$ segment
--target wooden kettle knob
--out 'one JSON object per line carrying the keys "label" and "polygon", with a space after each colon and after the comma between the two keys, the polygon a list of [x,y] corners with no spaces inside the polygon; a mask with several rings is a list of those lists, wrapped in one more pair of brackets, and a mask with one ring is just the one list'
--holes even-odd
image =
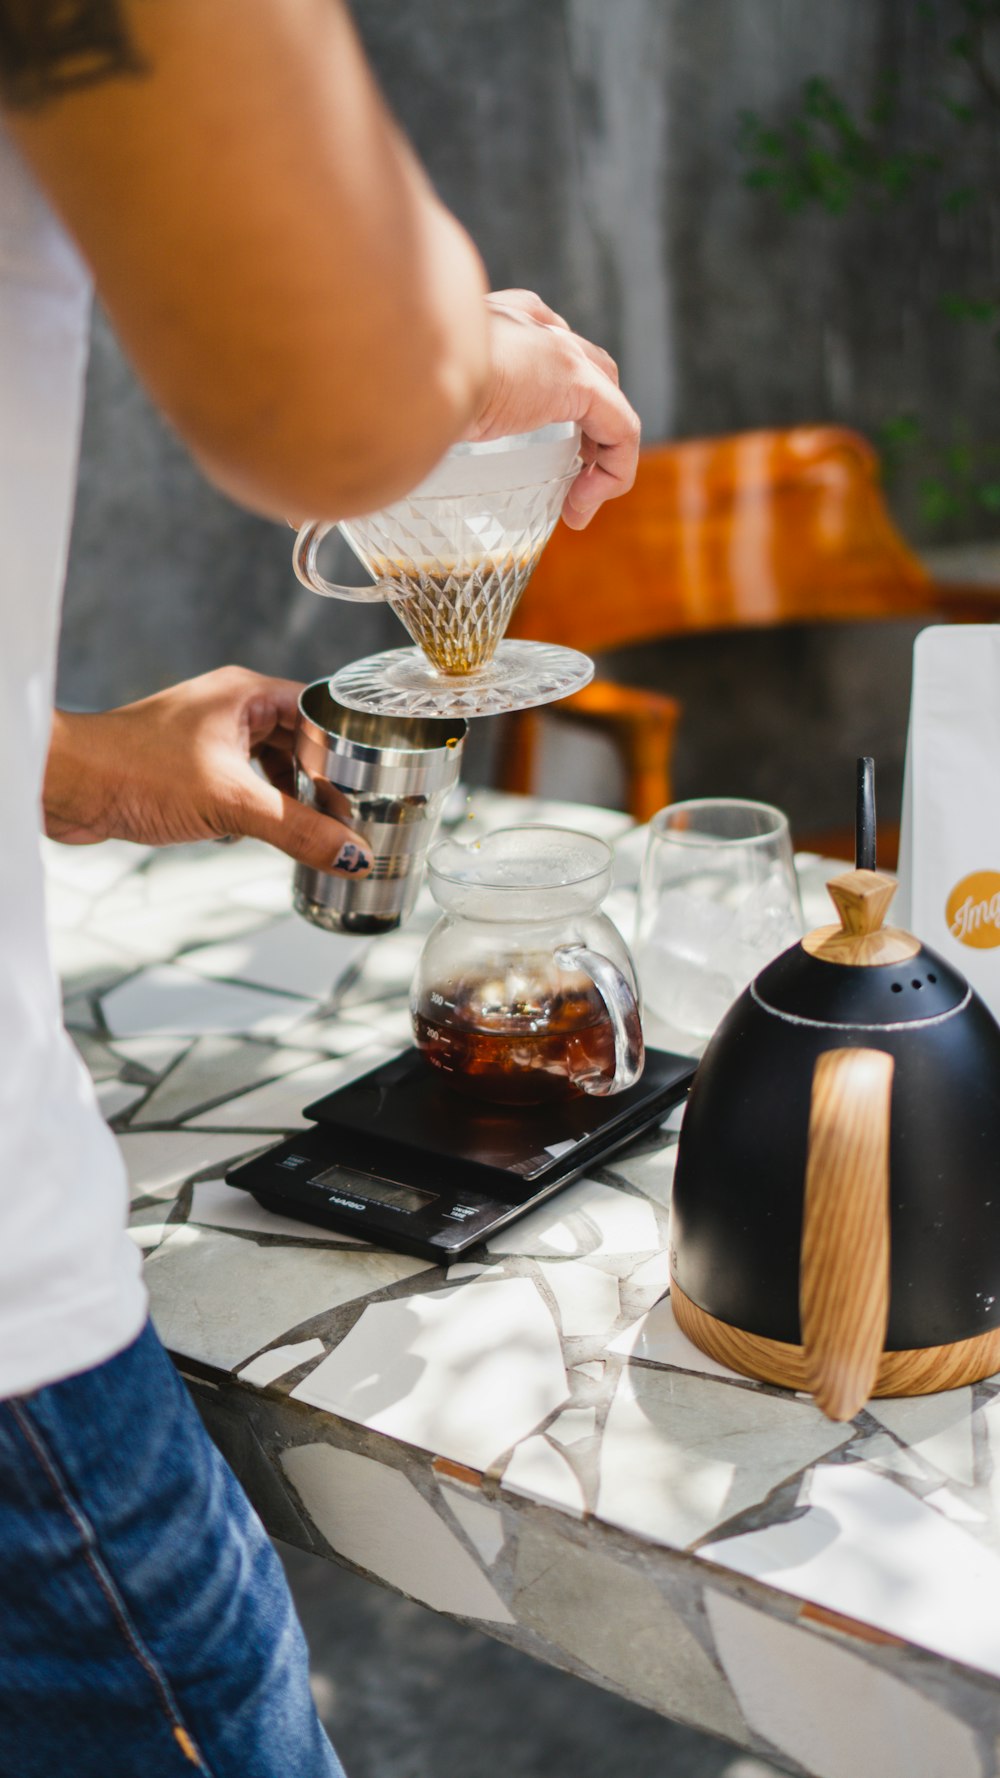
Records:
{"label": "wooden kettle knob", "polygon": [[826,1051],[816,1060],[812,1084],[800,1274],[800,1315],[807,1384],[823,1412],[836,1421],[851,1420],[872,1392],[883,1351],[889,1311],[889,1119],[894,1060],[887,1052],[862,1047]]}
{"label": "wooden kettle knob", "polygon": [[827,887],[840,916],[840,925],[817,928],[802,939],[803,948],[811,955],[828,962],[857,966],[872,966],[903,962],[916,955],[920,948],[920,941],[902,929],[882,926],[884,918],[897,887],[896,879],[873,870],[854,869],[830,881]]}

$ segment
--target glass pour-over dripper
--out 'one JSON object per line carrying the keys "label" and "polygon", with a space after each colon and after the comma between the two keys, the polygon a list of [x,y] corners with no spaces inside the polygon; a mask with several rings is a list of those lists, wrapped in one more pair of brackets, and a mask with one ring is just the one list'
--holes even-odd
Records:
{"label": "glass pour-over dripper", "polygon": [[317,570],[317,550],[333,525],[309,522],[298,532],[293,559],[298,578],[322,595],[354,601],[387,601],[418,646],[386,651],[349,664],[331,678],[330,693],[346,706],[379,714],[415,716],[471,716],[497,714],[562,698],[589,682],[594,664],[579,651],[539,642],[504,639],[509,620],[560,514],[565,495],[580,468],[578,428],[565,423],[513,438],[455,446],[420,487],[405,499],[366,517],[341,522],[338,527],[376,583],[360,589],[328,582]]}

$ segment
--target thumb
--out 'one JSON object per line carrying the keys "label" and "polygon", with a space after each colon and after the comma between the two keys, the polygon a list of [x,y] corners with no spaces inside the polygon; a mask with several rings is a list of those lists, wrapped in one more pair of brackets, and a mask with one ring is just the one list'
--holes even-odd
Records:
{"label": "thumb", "polygon": [[246,786],[239,813],[238,832],[261,839],[281,850],[298,862],[332,874],[350,876],[365,874],[373,867],[374,859],[370,848],[344,824],[288,796],[253,773],[253,783]]}

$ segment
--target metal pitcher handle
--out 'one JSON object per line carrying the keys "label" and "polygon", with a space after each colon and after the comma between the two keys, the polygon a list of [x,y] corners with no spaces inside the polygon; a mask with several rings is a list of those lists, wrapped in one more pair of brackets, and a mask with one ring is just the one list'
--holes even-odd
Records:
{"label": "metal pitcher handle", "polygon": [[557,948],[554,959],[559,967],[581,970],[590,976],[604,1004],[612,1023],[615,1047],[615,1072],[610,1082],[600,1078],[581,1078],[578,1084],[591,1096],[605,1096],[621,1092],[641,1078],[644,1064],[644,1045],[639,1007],[635,996],[624,975],[609,958],[583,945],[571,944]]}
{"label": "metal pitcher handle", "polygon": [[293,548],[293,566],[298,579],[313,591],[323,596],[354,602],[384,602],[393,590],[390,583],[382,581],[363,587],[349,587],[330,582],[318,571],[317,558],[319,547],[330,532],[336,528],[335,522],[307,521],[299,528]]}

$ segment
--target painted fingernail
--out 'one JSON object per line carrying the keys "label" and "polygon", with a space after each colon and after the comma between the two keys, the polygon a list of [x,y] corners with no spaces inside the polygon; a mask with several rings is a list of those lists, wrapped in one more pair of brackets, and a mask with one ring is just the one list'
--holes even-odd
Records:
{"label": "painted fingernail", "polygon": [[333,872],[344,874],[357,874],[369,871],[372,867],[374,861],[372,856],[355,843],[350,841],[344,843],[336,855],[331,868]]}

